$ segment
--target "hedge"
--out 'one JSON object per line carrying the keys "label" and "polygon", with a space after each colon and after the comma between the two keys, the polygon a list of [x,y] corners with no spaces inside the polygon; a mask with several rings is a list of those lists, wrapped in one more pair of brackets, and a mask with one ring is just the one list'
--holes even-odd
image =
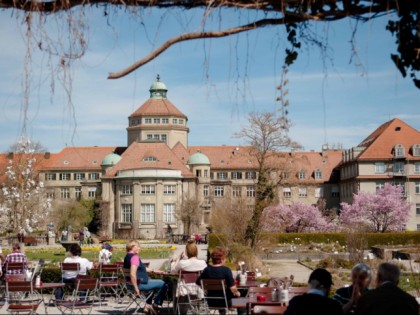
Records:
{"label": "hedge", "polygon": [[[262,234],[261,239],[268,240],[274,245],[281,243],[293,244],[328,243],[337,242],[341,245],[346,245],[347,233],[328,233],[318,232],[316,233],[268,233]],[[394,246],[399,245],[416,245],[420,244],[420,232],[414,231],[407,231],[403,232],[373,233],[364,233],[368,244],[367,249],[373,246],[378,245]],[[223,235],[213,233],[209,235],[209,247],[213,248],[217,246],[222,246],[226,243],[225,238]]]}

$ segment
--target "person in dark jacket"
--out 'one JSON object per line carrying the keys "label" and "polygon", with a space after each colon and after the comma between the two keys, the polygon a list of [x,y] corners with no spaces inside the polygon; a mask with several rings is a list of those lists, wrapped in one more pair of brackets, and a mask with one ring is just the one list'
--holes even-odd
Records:
{"label": "person in dark jacket", "polygon": [[338,302],[328,298],[329,292],[333,283],[331,273],[324,269],[318,268],[313,271],[310,275],[308,283],[308,292],[309,293],[293,297],[290,301],[284,315],[309,315],[307,314],[316,315],[342,315],[343,313],[341,306]]}
{"label": "person in dark jacket", "polygon": [[378,266],[376,285],[377,283],[376,289],[370,291],[363,295],[360,299],[356,309],[356,314],[361,315],[391,315],[395,314],[414,315],[419,315],[419,305],[414,297],[401,289],[398,286],[400,275],[400,270],[397,265],[389,263],[383,263]]}

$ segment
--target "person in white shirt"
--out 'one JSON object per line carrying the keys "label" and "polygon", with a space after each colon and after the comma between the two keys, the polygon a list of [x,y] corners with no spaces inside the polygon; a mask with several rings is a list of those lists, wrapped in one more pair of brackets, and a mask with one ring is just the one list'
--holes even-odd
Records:
{"label": "person in white shirt", "polygon": [[[63,262],[66,263],[79,263],[79,272],[75,271],[64,271],[62,277],[63,275],[63,282],[66,283],[72,284],[76,283],[76,277],[81,274],[82,276],[87,275],[87,271],[93,267],[93,263],[88,260],[88,259],[81,257],[82,250],[79,244],[73,243],[69,248],[70,257],[65,258]],[[55,290],[55,299],[62,299],[64,294],[63,288],[59,288]]]}
{"label": "person in white shirt", "polygon": [[99,263],[108,264],[110,263],[110,260],[112,256],[112,252],[108,250],[108,244],[105,242],[102,243],[102,248],[99,253]]}
{"label": "person in white shirt", "polygon": [[[186,253],[182,252],[180,256],[176,260],[172,262],[171,267],[171,273],[179,273],[180,270],[190,272],[200,272],[208,266],[205,261],[197,258],[198,254],[198,249],[196,244],[194,240],[189,240],[186,246],[185,252]],[[196,284],[183,284],[181,281],[179,284],[179,290],[177,290],[178,299],[177,299],[180,304],[179,307],[179,314],[187,314],[188,310],[188,304],[182,304],[188,302],[187,294],[189,291],[190,298],[194,299],[203,297],[201,290]],[[184,259],[185,257],[185,253],[188,259]]]}

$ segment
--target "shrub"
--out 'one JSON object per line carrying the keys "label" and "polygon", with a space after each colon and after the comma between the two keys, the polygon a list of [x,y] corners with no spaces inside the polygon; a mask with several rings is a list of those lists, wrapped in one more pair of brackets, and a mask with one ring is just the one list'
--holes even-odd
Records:
{"label": "shrub", "polygon": [[320,260],[316,267],[319,268],[331,269],[335,268],[339,268],[350,269],[353,267],[352,263],[348,260],[338,257],[330,257]]}

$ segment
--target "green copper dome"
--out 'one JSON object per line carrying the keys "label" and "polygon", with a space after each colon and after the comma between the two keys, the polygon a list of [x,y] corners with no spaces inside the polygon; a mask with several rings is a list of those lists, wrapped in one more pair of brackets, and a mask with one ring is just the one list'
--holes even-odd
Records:
{"label": "green copper dome", "polygon": [[101,165],[106,166],[111,166],[116,164],[121,160],[121,156],[115,153],[111,153],[107,155],[102,159]]}
{"label": "green copper dome", "polygon": [[205,154],[198,152],[190,156],[187,162],[188,165],[201,165],[205,164],[210,165],[210,162],[208,158]]}
{"label": "green copper dome", "polygon": [[167,89],[166,85],[162,82],[160,81],[160,77],[161,76],[157,75],[156,83],[155,81],[151,86],[149,90],[150,92],[150,98],[159,99],[166,98],[167,90]]}

